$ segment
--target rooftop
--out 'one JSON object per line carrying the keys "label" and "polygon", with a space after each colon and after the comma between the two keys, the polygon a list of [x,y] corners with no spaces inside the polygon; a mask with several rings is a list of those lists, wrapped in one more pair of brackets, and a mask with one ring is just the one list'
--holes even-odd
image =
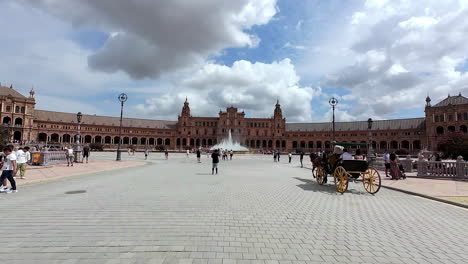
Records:
{"label": "rooftop", "polygon": [[[175,128],[177,121],[153,120],[148,119],[128,118],[123,118],[123,127],[150,128],[168,129]],[[35,110],[34,116],[36,120],[45,121],[59,122],[72,123],[76,123],[76,114],[72,113],[57,112],[53,111],[39,110]],[[113,126],[119,126],[120,117],[89,115],[83,114],[82,120],[82,124],[94,125]]]}
{"label": "rooftop", "polygon": [[468,98],[465,97],[461,95],[461,93],[457,96],[450,96],[450,95],[445,99],[433,106],[434,107],[442,107],[450,105],[457,105],[468,104]]}
{"label": "rooftop", "polygon": [[[373,120],[372,130],[389,130],[412,129],[419,129],[424,127],[425,122],[425,118],[412,118],[408,119],[379,120]],[[330,121],[325,123],[286,123],[286,130],[289,131],[305,132],[306,131],[332,131],[332,125]],[[335,131],[363,131],[367,130],[368,125],[368,121],[354,121],[350,122],[335,122]]]}
{"label": "rooftop", "polygon": [[2,86],[0,84],[0,96],[11,96],[15,98],[26,99],[27,99],[27,97],[18,92],[14,89],[12,87],[8,87]]}

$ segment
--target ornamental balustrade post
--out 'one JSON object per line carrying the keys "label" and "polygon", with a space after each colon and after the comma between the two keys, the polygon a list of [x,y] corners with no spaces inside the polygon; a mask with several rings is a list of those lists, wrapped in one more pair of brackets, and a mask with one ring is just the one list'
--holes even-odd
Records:
{"label": "ornamental balustrade post", "polygon": [[417,167],[417,176],[420,177],[427,176],[428,164],[428,163],[421,154],[418,158]]}
{"label": "ornamental balustrade post", "polygon": [[406,159],[405,159],[403,164],[405,172],[409,173],[412,172],[412,160],[410,155],[407,155]]}
{"label": "ornamental balustrade post", "polygon": [[456,177],[459,178],[464,178],[466,174],[466,162],[464,161],[462,156],[458,156],[457,158],[456,165]]}

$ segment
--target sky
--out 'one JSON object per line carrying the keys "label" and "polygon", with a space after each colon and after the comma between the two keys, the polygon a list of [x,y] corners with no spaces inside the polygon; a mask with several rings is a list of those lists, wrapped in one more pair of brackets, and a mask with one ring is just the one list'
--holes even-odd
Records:
{"label": "sky", "polygon": [[246,112],[247,117],[271,117],[278,99],[288,122],[325,122],[331,120],[331,109],[328,103],[329,98],[337,97],[336,117],[338,121],[423,117],[426,96],[430,95],[434,104],[450,95],[468,94],[468,0],[301,0],[181,0],[163,1],[140,0],[0,0],[1,19],[0,26],[0,84],[13,87],[25,95],[34,86],[38,109],[117,116],[120,112],[117,96],[124,91],[129,96],[124,109],[127,117],[176,120],[187,97],[193,116],[216,116],[219,110],[233,105]]}

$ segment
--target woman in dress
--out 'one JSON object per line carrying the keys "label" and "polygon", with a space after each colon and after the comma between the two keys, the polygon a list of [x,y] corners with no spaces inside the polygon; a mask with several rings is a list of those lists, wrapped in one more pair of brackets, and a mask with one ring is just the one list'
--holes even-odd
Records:
{"label": "woman in dress", "polygon": [[398,163],[399,161],[397,156],[395,153],[391,153],[390,156],[390,171],[391,179],[394,180],[399,180],[401,176],[401,172],[399,168]]}

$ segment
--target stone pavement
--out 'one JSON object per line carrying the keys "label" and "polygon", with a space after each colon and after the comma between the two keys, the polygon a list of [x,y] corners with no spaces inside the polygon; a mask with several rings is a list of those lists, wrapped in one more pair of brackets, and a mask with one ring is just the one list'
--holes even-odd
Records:
{"label": "stone pavement", "polygon": [[74,166],[68,167],[67,164],[57,164],[46,167],[32,166],[28,166],[27,169],[26,174],[24,179],[20,179],[18,171],[18,177],[16,177],[16,182],[18,186],[41,182],[49,181],[63,178],[67,177],[100,172],[119,169],[137,166],[142,166],[146,163],[142,161],[126,161],[116,162],[109,160],[89,160],[89,163],[74,163]]}
{"label": "stone pavement", "polygon": [[[351,190],[344,194],[337,194],[333,185],[320,186],[312,181],[310,171],[299,168],[296,164],[287,164],[285,158],[280,164],[274,163],[269,157],[237,156],[234,160],[220,163],[220,175],[211,175],[209,161],[204,157],[201,164],[197,164],[194,155],[187,159],[181,155],[172,155],[169,161],[162,160],[159,155],[152,155],[148,165],[68,178],[48,183],[25,186],[16,194],[0,195],[3,215],[0,219],[0,259],[10,263],[172,263],[188,264],[209,263],[239,264],[372,263],[466,263],[468,256],[468,210],[399,192],[383,189],[375,196],[366,193],[360,184],[350,186]],[[143,156],[134,156],[135,161]]]}
{"label": "stone pavement", "polygon": [[416,193],[418,193],[429,196],[446,199],[462,203],[468,204],[468,181],[455,180],[445,179],[436,179],[414,178],[408,178],[405,180],[393,181],[388,178],[385,178],[385,174],[383,172],[382,177],[382,185]]}

